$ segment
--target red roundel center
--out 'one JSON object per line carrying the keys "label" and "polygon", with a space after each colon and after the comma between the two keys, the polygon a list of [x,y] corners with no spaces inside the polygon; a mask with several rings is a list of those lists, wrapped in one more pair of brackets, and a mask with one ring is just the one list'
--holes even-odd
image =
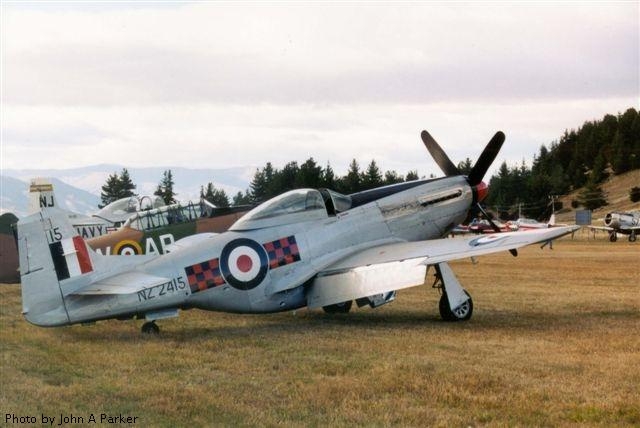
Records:
{"label": "red roundel center", "polygon": [[241,272],[245,273],[251,270],[253,263],[250,257],[246,255],[241,255],[237,260],[236,265],[237,263],[237,267]]}

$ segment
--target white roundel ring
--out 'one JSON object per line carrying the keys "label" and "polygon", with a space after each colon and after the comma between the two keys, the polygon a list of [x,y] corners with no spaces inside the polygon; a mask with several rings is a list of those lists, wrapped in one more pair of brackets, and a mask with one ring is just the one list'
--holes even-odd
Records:
{"label": "white roundel ring", "polygon": [[241,238],[228,242],[223,249],[220,258],[220,266],[221,272],[226,282],[235,288],[243,290],[249,290],[260,284],[264,279],[268,270],[268,257],[266,252],[262,246],[255,241],[245,238]]}

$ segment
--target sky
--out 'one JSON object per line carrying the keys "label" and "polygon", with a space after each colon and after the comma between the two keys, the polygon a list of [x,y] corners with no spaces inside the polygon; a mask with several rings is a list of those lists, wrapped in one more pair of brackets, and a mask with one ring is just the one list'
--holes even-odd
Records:
{"label": "sky", "polygon": [[294,159],[300,163],[311,157],[323,166],[329,161],[337,173],[345,173],[351,159],[357,158],[363,167],[373,158],[383,170],[442,175],[420,141],[420,131],[427,128],[455,163],[468,157],[475,161],[495,131],[502,130],[508,137],[493,169],[503,161],[513,165],[532,160],[541,145],[557,140],[566,129],[577,129],[585,122],[640,106],[640,2],[409,2],[405,3],[195,2],[1,2],[1,168],[70,168],[111,162],[129,167],[170,166],[220,168],[273,163],[277,168]]}

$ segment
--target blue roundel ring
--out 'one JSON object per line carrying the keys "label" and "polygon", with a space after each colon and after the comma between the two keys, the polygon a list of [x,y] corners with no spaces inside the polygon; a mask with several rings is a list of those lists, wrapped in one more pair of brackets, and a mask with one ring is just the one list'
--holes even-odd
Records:
{"label": "blue roundel ring", "polygon": [[223,276],[227,283],[237,289],[244,290],[249,290],[254,288],[260,284],[266,276],[268,269],[268,256],[265,249],[255,241],[245,238],[240,238],[231,241],[225,245],[221,253],[220,260],[220,269]]}

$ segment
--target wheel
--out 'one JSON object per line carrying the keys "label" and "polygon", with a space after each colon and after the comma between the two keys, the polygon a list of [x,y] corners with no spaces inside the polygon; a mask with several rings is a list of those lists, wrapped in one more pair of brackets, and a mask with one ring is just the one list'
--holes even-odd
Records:
{"label": "wheel", "polygon": [[443,292],[439,302],[439,309],[441,317],[445,321],[465,321],[470,319],[472,315],[473,309],[473,303],[471,298],[465,290],[465,294],[470,298],[468,300],[454,311],[451,310],[446,292]]}
{"label": "wheel", "polygon": [[615,231],[614,231],[612,233],[611,231],[609,238],[611,243],[612,242],[616,242],[617,240],[617,235]]}
{"label": "wheel", "polygon": [[160,331],[160,330],[155,321],[151,321],[143,324],[141,330],[143,334],[158,335]]}
{"label": "wheel", "polygon": [[636,240],[636,234],[635,230],[632,230],[629,236],[629,242],[635,242]]}
{"label": "wheel", "polygon": [[348,313],[350,310],[352,306],[352,301],[347,301],[345,302],[339,303],[331,305],[325,306],[323,306],[323,310],[327,313],[331,314],[342,313]]}

